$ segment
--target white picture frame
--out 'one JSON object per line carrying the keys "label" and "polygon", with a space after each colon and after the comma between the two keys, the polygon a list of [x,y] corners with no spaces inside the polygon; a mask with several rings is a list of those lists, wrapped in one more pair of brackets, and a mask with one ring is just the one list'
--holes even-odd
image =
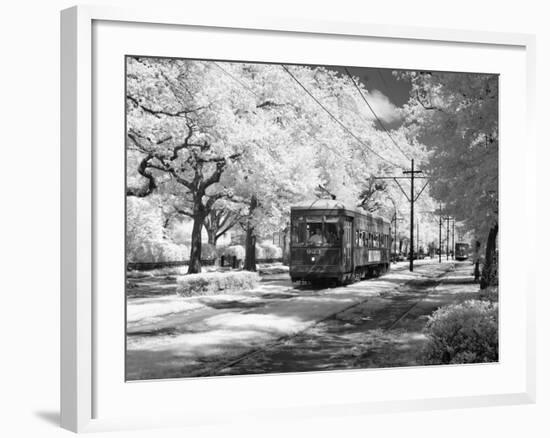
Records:
{"label": "white picture frame", "polygon": [[[276,417],[302,418],[320,415],[364,414],[374,412],[395,412],[418,409],[432,409],[530,403],[535,401],[535,294],[533,269],[526,262],[518,283],[520,290],[519,306],[503,300],[501,329],[511,324],[509,316],[517,316],[519,323],[518,345],[525,347],[516,352],[520,365],[513,376],[517,384],[512,391],[503,385],[481,394],[465,392],[458,396],[457,392],[422,398],[397,392],[389,398],[365,399],[357,397],[346,399],[345,393],[338,399],[302,400],[301,406],[287,405],[277,399],[269,405],[255,400],[255,406],[236,400],[236,411],[224,412],[214,406],[213,411],[184,415],[178,410],[167,412],[161,405],[148,416],[140,415],[131,416],[122,411],[98,416],[102,408],[98,392],[102,380],[101,369],[108,365],[104,354],[100,360],[97,353],[101,336],[97,337],[96,326],[100,307],[95,295],[100,283],[96,237],[100,197],[95,185],[98,173],[119,172],[104,168],[94,152],[96,98],[94,88],[97,83],[98,68],[94,63],[98,48],[94,25],[98,23],[129,23],[135,26],[149,27],[152,32],[180,26],[205,33],[237,30],[244,35],[260,35],[264,32],[274,33],[276,38],[284,36],[309,36],[312,40],[324,36],[345,37],[359,41],[363,39],[386,41],[390,45],[406,42],[412,45],[451,44],[471,50],[482,46],[488,50],[518,52],[525,61],[519,67],[526,82],[520,91],[522,109],[521,134],[525,136],[525,158],[514,177],[522,180],[517,192],[528,206],[535,206],[535,143],[533,130],[534,110],[534,66],[535,40],[533,35],[378,25],[362,23],[318,22],[292,18],[280,19],[242,15],[238,18],[194,15],[192,11],[165,11],[152,7],[146,10],[131,10],[107,7],[77,6],[61,12],[61,344],[61,426],[75,432],[217,423],[238,419]],[[364,377],[359,373],[347,373],[340,382],[327,373],[313,377],[295,375],[284,381],[284,386],[309,378],[311,386],[325,382],[329,385],[349,384]],[[211,390],[230,390],[231,384],[251,377],[235,377],[228,379],[192,380],[195,389],[208,385]],[[146,390],[166,391],[171,382],[148,382]],[[534,218],[521,211],[514,220],[523,220],[534,229]],[[253,377],[256,386],[269,383],[273,377]],[[395,379],[407,379],[405,371],[391,370]],[[420,378],[441,373],[433,367]],[[506,188],[507,171],[504,166],[501,180]],[[468,373],[482,373],[476,368],[469,368]],[[123,109],[123,100],[113,103]],[[133,394],[141,390],[134,385]],[[112,311],[124,312],[123,308]]]}

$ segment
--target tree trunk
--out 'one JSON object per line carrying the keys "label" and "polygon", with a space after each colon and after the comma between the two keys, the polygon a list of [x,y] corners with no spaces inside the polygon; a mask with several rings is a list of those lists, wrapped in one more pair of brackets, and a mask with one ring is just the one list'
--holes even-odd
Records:
{"label": "tree trunk", "polygon": [[289,231],[290,227],[288,225],[283,231],[283,238],[282,259],[282,263],[287,266],[289,265],[290,255],[289,235]]}
{"label": "tree trunk", "polygon": [[207,226],[208,243],[214,246],[216,245],[217,239],[216,237],[217,231],[216,229],[208,228]]}
{"label": "tree trunk", "polygon": [[474,261],[475,265],[474,272],[474,280],[476,283],[479,282],[480,278],[479,261],[480,257],[479,256],[481,244],[480,242],[476,240],[475,244]]}
{"label": "tree trunk", "polygon": [[496,240],[498,232],[498,223],[490,229],[487,241],[486,249],[485,262],[483,268],[480,284],[480,288],[484,289],[490,286],[494,286],[498,285],[498,261],[496,255]]}
{"label": "tree trunk", "polygon": [[204,224],[205,216],[202,212],[200,208],[195,208],[194,213],[194,219],[191,240],[191,247],[189,264],[187,273],[190,274],[197,273],[201,273],[201,253],[202,243],[201,239],[202,229]]}
{"label": "tree trunk", "polygon": [[245,258],[244,269],[246,270],[256,272],[256,258],[255,249],[256,237],[254,233],[254,226],[251,225],[251,221],[255,210],[257,206],[257,200],[256,196],[252,196],[250,203],[249,211],[247,228],[246,232],[245,249]]}

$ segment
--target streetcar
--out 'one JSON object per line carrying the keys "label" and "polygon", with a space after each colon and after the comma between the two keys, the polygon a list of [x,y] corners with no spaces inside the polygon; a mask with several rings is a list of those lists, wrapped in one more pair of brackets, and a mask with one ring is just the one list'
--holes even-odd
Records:
{"label": "streetcar", "polygon": [[458,260],[463,261],[468,259],[469,249],[469,244],[467,243],[462,242],[459,242],[455,243],[455,260]]}
{"label": "streetcar", "polygon": [[389,221],[356,208],[349,207],[338,201],[332,200],[318,200],[310,203],[291,207],[290,275],[293,282],[304,281],[315,283],[334,281],[341,284],[379,275],[388,271],[390,264],[391,232]]}

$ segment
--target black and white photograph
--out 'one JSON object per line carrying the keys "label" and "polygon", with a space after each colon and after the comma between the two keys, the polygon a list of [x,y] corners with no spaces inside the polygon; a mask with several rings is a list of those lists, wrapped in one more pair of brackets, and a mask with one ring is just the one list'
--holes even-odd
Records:
{"label": "black and white photograph", "polygon": [[546,275],[550,237],[547,233],[550,149],[546,136],[550,104],[550,28],[544,2],[461,1],[448,7],[435,0],[381,2],[310,0],[251,1],[103,0],[88,2],[8,2],[3,15],[4,66],[0,69],[3,113],[2,286],[2,436],[54,438],[74,433],[113,438],[251,438],[373,436],[406,438],[543,437],[549,436],[550,297]]}
{"label": "black and white photograph", "polygon": [[165,379],[494,363],[499,361],[499,74],[413,70],[372,67],[259,63],[252,60],[187,59],[129,55],[125,57],[126,332],[125,377],[127,381]]}

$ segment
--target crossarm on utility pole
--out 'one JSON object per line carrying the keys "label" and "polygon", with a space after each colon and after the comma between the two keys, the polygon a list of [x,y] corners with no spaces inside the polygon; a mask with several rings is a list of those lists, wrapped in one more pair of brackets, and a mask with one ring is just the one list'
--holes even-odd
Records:
{"label": "crossarm on utility pole", "polygon": [[416,202],[424,190],[427,186],[429,182],[429,179],[424,185],[420,191],[416,196],[414,200],[414,202]]}
{"label": "crossarm on utility pole", "polygon": [[[409,253],[409,270],[413,272],[414,246],[414,204],[418,199],[428,184],[429,180],[425,183],[418,195],[415,194],[414,185],[414,179],[430,179],[430,176],[415,176],[424,172],[421,170],[415,169],[414,164],[414,158],[411,161],[411,169],[402,171],[404,175],[411,175],[409,176],[395,176],[373,177],[373,179],[392,179],[394,180],[405,197],[410,204],[410,240],[409,244],[410,248]],[[405,179],[410,180],[410,194],[409,196],[398,180],[400,179]]]}
{"label": "crossarm on utility pole", "polygon": [[403,193],[406,198],[408,202],[411,202],[411,200],[399,182],[397,178],[393,178],[396,183],[401,191]]}

